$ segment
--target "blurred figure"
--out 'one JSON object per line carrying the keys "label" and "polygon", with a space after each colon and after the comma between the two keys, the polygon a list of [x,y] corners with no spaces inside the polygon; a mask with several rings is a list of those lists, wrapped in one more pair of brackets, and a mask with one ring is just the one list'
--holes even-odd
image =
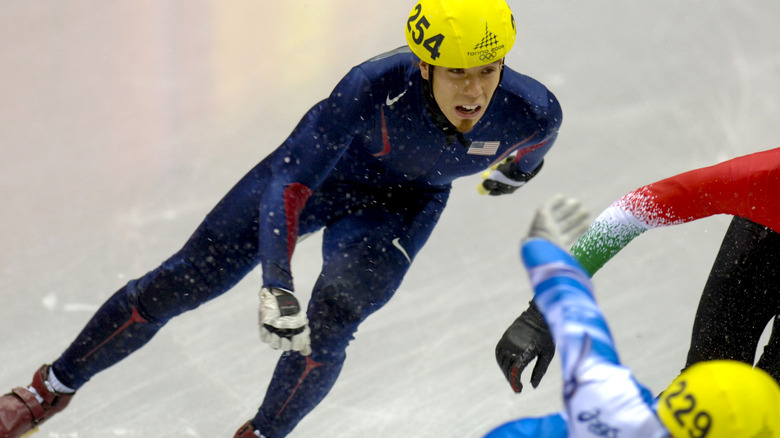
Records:
{"label": "blurred figure", "polygon": [[761,370],[737,361],[708,361],[692,366],[677,377],[656,402],[646,388],[636,381],[629,369],[621,365],[608,325],[594,299],[589,274],[564,248],[587,226],[586,217],[578,201],[556,196],[539,209],[528,236],[522,244],[521,255],[535,293],[534,301],[550,328],[555,342],[561,354],[564,389],[564,410],[544,417],[518,419],[492,430],[485,438],[547,438],[580,437],[658,438],[673,437],[728,438],[772,437],[780,433],[780,389],[771,377]]}
{"label": "blurred figure", "polygon": [[[735,215],[725,236],[702,295],[695,319],[686,368],[697,362],[720,359],[738,360],[753,366],[761,335],[773,317],[780,313],[780,267],[777,262],[780,257],[780,176],[780,149],[771,149],[726,161],[716,165],[686,172],[636,189],[616,201],[599,215],[586,233],[570,248],[574,256],[591,276],[632,240],[649,229],[685,223],[717,214]],[[533,301],[526,311],[509,327],[496,347],[496,359],[515,392],[521,392],[520,374],[538,356],[531,377],[532,386],[537,387],[556,351],[549,331]],[[776,317],[772,334],[756,365],[780,382],[780,331]]]}

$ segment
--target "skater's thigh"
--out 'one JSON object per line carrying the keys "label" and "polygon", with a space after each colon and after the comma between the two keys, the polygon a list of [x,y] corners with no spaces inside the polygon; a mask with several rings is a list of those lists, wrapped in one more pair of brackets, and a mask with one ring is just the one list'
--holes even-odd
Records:
{"label": "skater's thigh", "polygon": [[166,320],[175,315],[194,308],[232,288],[259,263],[258,244],[258,206],[265,174],[261,163],[237,183],[207,215],[181,249],[155,269],[136,281],[128,290],[150,315],[161,320]]}

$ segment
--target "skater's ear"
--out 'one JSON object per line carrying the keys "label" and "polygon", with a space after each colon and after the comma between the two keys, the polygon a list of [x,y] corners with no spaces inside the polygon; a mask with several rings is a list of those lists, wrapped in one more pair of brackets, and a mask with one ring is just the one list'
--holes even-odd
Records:
{"label": "skater's ear", "polygon": [[431,65],[426,62],[421,60],[419,64],[421,75],[424,80],[429,80],[430,77]]}

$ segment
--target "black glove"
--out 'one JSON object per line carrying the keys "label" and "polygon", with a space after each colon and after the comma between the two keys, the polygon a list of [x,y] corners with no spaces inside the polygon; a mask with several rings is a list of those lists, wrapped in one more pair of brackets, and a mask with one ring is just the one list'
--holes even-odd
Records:
{"label": "black glove", "polygon": [[518,169],[514,156],[509,156],[500,163],[492,167],[482,174],[483,180],[477,188],[480,194],[499,195],[512,193],[534,177],[542,168],[543,162],[530,172],[524,172]]}
{"label": "black glove", "polygon": [[528,309],[519,316],[505,332],[503,336],[496,346],[495,354],[499,366],[505,375],[513,390],[518,393],[522,392],[521,374],[533,359],[537,359],[531,375],[531,383],[534,388],[538,386],[554,356],[555,350],[555,345],[547,324],[532,300]]}

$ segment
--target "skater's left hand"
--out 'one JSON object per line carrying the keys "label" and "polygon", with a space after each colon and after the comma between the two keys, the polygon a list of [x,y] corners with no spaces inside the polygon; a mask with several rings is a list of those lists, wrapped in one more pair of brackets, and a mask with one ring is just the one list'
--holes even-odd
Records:
{"label": "skater's left hand", "polygon": [[269,344],[272,348],[287,351],[297,351],[306,356],[311,355],[310,338],[310,331],[305,311],[300,306],[293,293],[284,289],[263,287],[260,292],[259,322],[260,326],[260,336],[262,341]]}
{"label": "skater's left hand", "polygon": [[488,194],[493,196],[512,193],[532,179],[542,168],[542,163],[535,169],[527,173],[520,170],[517,166],[514,156],[509,156],[501,162],[491,167],[482,174],[483,181],[478,185],[477,190],[480,194]]}

